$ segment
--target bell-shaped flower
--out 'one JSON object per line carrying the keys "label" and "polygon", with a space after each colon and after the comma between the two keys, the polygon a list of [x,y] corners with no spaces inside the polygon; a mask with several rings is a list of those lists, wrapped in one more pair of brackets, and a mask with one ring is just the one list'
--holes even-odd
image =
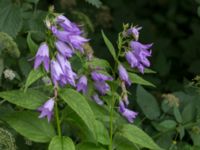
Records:
{"label": "bell-shaped flower", "polygon": [[137,42],[139,38],[139,32],[142,28],[143,27],[138,27],[134,26],[136,27],[131,27],[131,28],[127,30],[127,35],[130,35],[128,36],[132,35],[134,37]]}
{"label": "bell-shaped flower", "polygon": [[76,34],[81,34],[82,32],[78,26],[74,23],[69,20],[69,19],[62,15],[58,15],[60,16],[57,16],[56,21],[63,29],[69,32]]}
{"label": "bell-shaped flower", "polygon": [[101,95],[105,95],[110,89],[110,87],[106,82],[102,81],[95,81],[94,84],[95,88]]}
{"label": "bell-shaped flower", "polygon": [[66,44],[63,42],[58,40],[58,41],[55,42],[55,45],[57,49],[60,53],[61,54],[65,57],[70,58],[68,57],[72,57],[73,53],[74,53],[72,49]]}
{"label": "bell-shaped flower", "polygon": [[98,94],[94,94],[92,97],[92,101],[93,99],[97,104],[102,106],[104,103],[104,102],[100,99]]}
{"label": "bell-shaped flower", "polygon": [[37,69],[41,64],[42,62],[43,64],[43,65],[46,71],[48,72],[49,70],[49,65],[50,61],[49,56],[49,49],[47,44],[46,43],[42,43],[39,48],[36,54],[35,59],[34,65],[34,69]]}
{"label": "bell-shaped flower", "polygon": [[126,59],[131,66],[133,68],[138,66],[139,64],[139,62],[136,56],[130,51],[126,52],[126,56],[125,54]]}
{"label": "bell-shaped flower", "polygon": [[57,59],[60,65],[64,75],[65,81],[71,85],[75,87],[76,86],[75,81],[75,80],[77,77],[76,73],[74,72],[73,72],[70,62],[65,58],[61,55],[59,54],[57,54]]}
{"label": "bell-shaped flower", "polygon": [[93,71],[91,74],[92,79],[95,81],[100,81],[98,82],[105,81],[111,81],[114,79],[112,77],[104,75],[104,74],[96,72],[97,71]]}
{"label": "bell-shaped flower", "polygon": [[123,116],[131,123],[135,122],[134,121],[134,120],[138,114],[138,113],[133,111],[126,108],[124,102],[122,101],[120,101],[119,106],[119,111],[122,115]]}
{"label": "bell-shaped flower", "polygon": [[128,73],[124,67],[120,64],[118,67],[119,75],[120,79],[126,83],[126,84],[131,85],[131,82],[129,78]]}
{"label": "bell-shaped flower", "polygon": [[77,84],[77,91],[80,91],[78,92],[82,91],[84,93],[88,92],[87,91],[87,78],[84,74],[83,76],[81,76]]}
{"label": "bell-shaped flower", "polygon": [[50,99],[43,104],[45,105],[42,105],[42,106],[38,108],[38,110],[40,113],[39,118],[42,118],[47,117],[49,123],[51,119],[53,114],[54,103],[55,103],[54,99]]}
{"label": "bell-shaped flower", "polygon": [[53,60],[51,60],[51,78],[55,86],[56,84],[56,87],[59,83],[62,87],[63,86],[67,83],[65,74],[64,73],[60,65],[57,61]]}

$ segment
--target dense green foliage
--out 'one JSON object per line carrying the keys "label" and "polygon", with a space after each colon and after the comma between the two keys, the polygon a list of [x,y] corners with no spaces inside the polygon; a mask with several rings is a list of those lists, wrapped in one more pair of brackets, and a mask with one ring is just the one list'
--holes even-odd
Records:
{"label": "dense green foliage", "polygon": [[[125,150],[150,149],[154,150],[162,148],[168,150],[200,150],[200,77],[198,76],[200,73],[200,37],[200,0],[157,0],[153,1],[137,0],[84,0],[86,1],[76,0],[44,1],[40,0],[0,0],[0,102],[0,149],[13,150],[17,148],[21,150],[31,149],[38,150],[43,150],[49,148],[49,150],[107,150],[109,143],[109,107],[100,107],[91,102],[88,97],[84,97],[73,89],[61,89],[59,97],[64,101],[58,106],[62,111],[62,125],[63,137],[58,137],[54,128],[55,122],[49,123],[44,119],[38,119],[38,114],[35,110],[48,99],[50,92],[52,95],[52,86],[47,85],[44,70],[32,70],[33,60],[39,44],[45,40],[45,28],[44,21],[50,5],[54,5],[56,12],[64,12],[65,15],[77,23],[84,25],[85,33],[91,39],[90,44],[86,46],[86,51],[94,51],[94,55],[99,56],[87,65],[101,66],[107,70],[114,68],[114,62],[118,61],[116,54],[118,33],[122,30],[122,23],[132,23],[143,27],[140,38],[143,43],[148,43],[153,41],[153,55],[151,58],[151,67],[143,76],[136,71],[129,70],[129,75],[132,82],[135,83],[130,89],[130,104],[139,114],[133,125],[128,123],[118,114],[114,112],[114,128],[113,147],[117,150]],[[81,67],[81,61],[77,58],[71,61],[73,66],[77,71]],[[104,101],[111,99],[110,95],[105,97]],[[8,77],[5,70],[10,71]]]}

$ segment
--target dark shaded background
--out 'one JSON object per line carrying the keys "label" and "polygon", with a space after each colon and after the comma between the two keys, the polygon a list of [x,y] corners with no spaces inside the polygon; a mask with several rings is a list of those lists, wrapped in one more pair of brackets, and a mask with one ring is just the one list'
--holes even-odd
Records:
{"label": "dark shaded background", "polygon": [[104,0],[102,7],[98,9],[83,1],[67,0],[61,0],[61,4],[56,1],[52,1],[58,11],[62,12],[64,11],[66,15],[73,14],[72,12],[77,10],[86,14],[89,18],[94,29],[90,29],[89,32],[91,39],[92,45],[96,55],[103,58],[107,58],[112,63],[112,59],[103,42],[100,31],[103,29],[114,44],[116,40],[118,32],[122,31],[122,23],[131,23],[142,26],[143,30],[141,32],[140,40],[144,43],[154,43],[153,52],[153,57],[151,58],[152,68],[157,72],[156,79],[155,76],[149,79],[156,84],[160,90],[167,92],[177,90],[181,88],[184,80],[190,80],[200,73],[200,47],[199,49],[200,39],[199,37],[200,33],[200,19],[197,14],[198,3],[193,0],[156,0],[152,1],[144,0]]}

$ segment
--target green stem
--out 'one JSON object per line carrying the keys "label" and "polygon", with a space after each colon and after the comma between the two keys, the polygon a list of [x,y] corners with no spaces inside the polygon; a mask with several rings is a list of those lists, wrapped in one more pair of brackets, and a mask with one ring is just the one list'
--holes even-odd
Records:
{"label": "green stem", "polygon": [[113,89],[112,92],[112,99],[110,107],[110,141],[109,150],[112,150],[113,142],[113,119],[114,105],[115,103]]}
{"label": "green stem", "polygon": [[56,118],[57,128],[58,136],[61,137],[61,129],[60,125],[59,112],[57,102],[55,104],[55,112]]}

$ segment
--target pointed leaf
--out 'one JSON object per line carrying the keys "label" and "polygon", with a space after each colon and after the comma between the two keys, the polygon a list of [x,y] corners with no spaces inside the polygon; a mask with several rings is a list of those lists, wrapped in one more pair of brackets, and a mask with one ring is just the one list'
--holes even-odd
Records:
{"label": "pointed leaf", "polygon": [[123,125],[123,127],[121,129],[119,134],[123,137],[135,144],[137,144],[142,147],[151,149],[152,150],[161,150],[161,148],[152,140],[150,136],[149,136],[143,131],[139,128],[134,125],[126,124],[127,125]]}
{"label": "pointed leaf", "polygon": [[110,52],[113,57],[115,61],[118,61],[116,54],[115,49],[113,45],[110,41],[106,36],[102,30],[102,35],[105,43]]}
{"label": "pointed leaf", "polygon": [[51,140],[48,150],[75,150],[75,147],[73,141],[68,137],[61,137],[61,138],[57,136],[56,136]]}
{"label": "pointed leaf", "polygon": [[13,128],[22,135],[31,140],[37,142],[46,143],[44,142],[48,142],[52,139],[51,138],[55,136],[55,132],[53,127],[49,122],[48,124],[47,119],[39,119],[38,116],[39,114],[37,113],[26,111],[22,112],[17,112],[11,113],[3,117],[4,122],[5,121]]}
{"label": "pointed leaf", "polygon": [[87,126],[91,132],[94,136],[95,138],[95,118],[94,114],[89,105],[87,101],[81,94],[76,91],[72,89],[65,89],[61,91],[60,90],[59,95],[71,108],[72,109],[77,113]]}
{"label": "pointed leaf", "polygon": [[34,110],[36,109],[44,103],[48,98],[48,97],[41,92],[34,90],[30,89],[25,92],[21,90],[16,90],[10,91],[0,92],[0,97],[8,101],[9,102],[22,107],[25,108]]}

